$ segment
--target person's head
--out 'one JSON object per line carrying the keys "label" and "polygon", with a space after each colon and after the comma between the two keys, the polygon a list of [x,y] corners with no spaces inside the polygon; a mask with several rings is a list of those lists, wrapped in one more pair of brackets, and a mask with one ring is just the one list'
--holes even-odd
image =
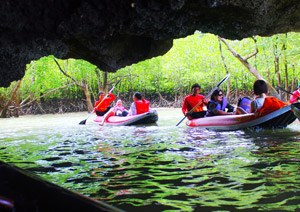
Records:
{"label": "person's head", "polygon": [[100,91],[98,95],[99,99],[103,99],[105,95],[106,94],[102,91]]}
{"label": "person's head", "polygon": [[133,97],[137,99],[137,100],[141,100],[142,98],[142,96],[140,92],[136,92]]}
{"label": "person's head", "polygon": [[218,102],[222,102],[223,98],[223,91],[220,89],[216,89],[218,90],[215,90],[211,96],[211,100]]}
{"label": "person's head", "polygon": [[122,106],[122,100],[119,99],[116,104],[118,106]]}
{"label": "person's head", "polygon": [[253,87],[254,93],[255,95],[259,95],[264,93],[267,94],[268,90],[266,82],[263,80],[256,80],[254,83]]}
{"label": "person's head", "polygon": [[200,89],[201,89],[200,85],[197,83],[196,83],[192,85],[191,90],[192,94],[194,94],[195,95],[200,93]]}

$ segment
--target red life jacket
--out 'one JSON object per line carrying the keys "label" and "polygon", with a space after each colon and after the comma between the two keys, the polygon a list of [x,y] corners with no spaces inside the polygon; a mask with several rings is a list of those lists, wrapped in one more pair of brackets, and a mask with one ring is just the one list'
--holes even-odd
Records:
{"label": "red life jacket", "polygon": [[277,110],[289,104],[287,103],[282,101],[274,97],[266,97],[263,105],[261,109],[257,109],[257,112],[261,113],[263,112],[264,114],[268,114]]}
{"label": "red life jacket", "polygon": [[138,100],[134,101],[136,106],[136,110],[137,114],[139,114],[144,113],[149,111],[150,102],[148,100],[142,99],[143,100]]}
{"label": "red life jacket", "polygon": [[[204,97],[203,95],[198,95],[194,96],[190,94],[186,97],[185,98],[183,103],[182,110],[183,114],[185,114],[185,112],[188,112],[195,106],[200,102],[201,102]],[[193,112],[198,112],[203,111],[203,102],[201,103],[196,107],[198,108],[195,108]]]}
{"label": "red life jacket", "polygon": [[[110,103],[115,100],[115,96],[111,93],[108,93],[109,96],[112,96],[110,97],[108,97],[104,99],[102,100],[104,101],[100,100],[96,101],[95,106],[94,104],[95,111],[104,112],[106,111],[108,106],[110,106]],[[101,102],[101,103],[99,106],[98,104]]]}

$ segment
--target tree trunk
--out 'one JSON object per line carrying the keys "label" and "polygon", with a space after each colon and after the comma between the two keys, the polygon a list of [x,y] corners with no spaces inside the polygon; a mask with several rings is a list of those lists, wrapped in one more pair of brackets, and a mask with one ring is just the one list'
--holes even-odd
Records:
{"label": "tree trunk", "polygon": [[102,89],[106,94],[108,90],[107,88],[108,74],[108,72],[103,72],[103,82]]}
{"label": "tree trunk", "polygon": [[[288,85],[288,67],[286,55],[287,43],[287,35],[286,33],[286,38],[284,43],[283,45],[284,59],[285,75],[285,89],[288,90],[289,90]],[[285,95],[286,97],[286,101],[289,101],[289,94],[287,93]]]}
{"label": "tree trunk", "polygon": [[[279,71],[279,57],[277,47],[278,49],[277,44],[275,44],[274,47],[274,60],[275,70],[275,74],[277,77],[277,82],[278,86],[282,87],[281,86],[281,77]],[[277,38],[278,40],[278,37]]]}
{"label": "tree trunk", "polygon": [[[229,73],[225,60],[222,49],[222,47],[220,39],[218,39],[219,43],[219,47],[221,55],[221,56],[224,66],[227,76]],[[228,100],[230,93],[230,81],[228,78],[227,83],[227,90],[226,97]]]}
{"label": "tree trunk", "polygon": [[8,109],[12,102],[15,98],[18,90],[20,88],[21,82],[23,80],[18,80],[16,85],[15,86],[15,87],[10,98],[4,105],[0,112],[0,118],[8,118]]}
{"label": "tree trunk", "polygon": [[84,83],[82,87],[83,92],[84,91],[86,98],[86,100],[88,108],[88,112],[91,112],[93,109],[93,105],[91,100],[91,96],[89,91],[89,87],[87,83]]}
{"label": "tree trunk", "polygon": [[[263,80],[265,81],[268,87],[268,92],[269,90],[270,95],[275,96],[275,97],[280,99],[280,97],[276,90],[275,89],[270,83],[270,82],[264,79],[254,67],[249,64],[247,60],[253,56],[255,56],[258,52],[258,50],[256,49],[254,50],[256,51],[249,55],[244,58],[242,57],[232,49],[228,42],[225,39],[218,36],[218,40],[219,39],[226,45],[228,49],[233,55],[234,56],[247,68],[250,72],[251,73],[257,78],[255,79]],[[254,41],[256,42],[255,38]]]}
{"label": "tree trunk", "polygon": [[293,73],[292,82],[291,91],[293,92],[295,89],[296,91],[295,86],[295,64],[292,65]]}

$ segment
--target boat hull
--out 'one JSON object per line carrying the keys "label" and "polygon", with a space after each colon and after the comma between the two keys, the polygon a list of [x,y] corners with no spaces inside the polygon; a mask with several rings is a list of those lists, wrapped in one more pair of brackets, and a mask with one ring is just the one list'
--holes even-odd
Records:
{"label": "boat hull", "polygon": [[[112,116],[107,119],[104,123],[104,125],[109,126],[125,126],[138,125],[153,124],[157,122],[158,120],[157,110],[153,110],[146,113],[141,114],[137,115],[129,116],[122,117],[124,116]],[[101,122],[103,118],[102,116],[97,116],[95,120],[93,121],[97,122]]]}
{"label": "boat hull", "polygon": [[293,103],[292,106],[291,104],[292,110],[294,114],[298,119],[299,121],[300,119],[300,102],[295,102],[297,103]]}
{"label": "boat hull", "polygon": [[232,115],[216,116],[196,119],[190,120],[186,122],[187,126],[217,130],[236,130],[248,128],[284,128],[295,121],[297,117],[296,117],[294,113],[291,109],[293,104],[292,105],[288,105],[278,110],[271,113],[254,113],[239,115]]}

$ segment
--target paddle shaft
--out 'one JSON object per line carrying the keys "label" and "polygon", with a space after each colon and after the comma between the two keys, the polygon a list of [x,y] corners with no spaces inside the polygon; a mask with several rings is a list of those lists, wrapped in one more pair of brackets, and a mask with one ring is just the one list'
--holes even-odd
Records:
{"label": "paddle shaft", "polygon": [[[207,99],[216,89],[230,77],[230,74],[227,74],[217,85],[217,86],[212,89],[210,93],[209,93],[195,106],[187,113],[189,113],[193,112],[193,110],[199,106],[203,101],[203,99]],[[187,117],[186,114],[183,118],[176,126],[177,126]]]}
{"label": "paddle shaft", "polygon": [[278,90],[279,89],[291,95],[293,95],[299,98],[300,98],[300,96],[292,93],[278,86],[276,86]]}
{"label": "paddle shaft", "polygon": [[80,122],[79,124],[85,124],[86,120],[94,113],[95,109],[96,108],[108,97],[109,93],[111,93],[121,80],[121,78],[111,89],[100,102],[100,103],[97,104],[94,108],[92,112],[88,115],[86,119]]}

